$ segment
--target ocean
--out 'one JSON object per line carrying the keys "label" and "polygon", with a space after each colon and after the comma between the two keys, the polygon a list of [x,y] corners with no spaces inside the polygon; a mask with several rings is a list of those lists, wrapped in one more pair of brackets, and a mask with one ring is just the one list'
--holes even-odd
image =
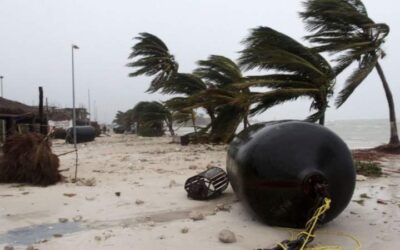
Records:
{"label": "ocean", "polygon": [[[363,120],[346,120],[328,121],[325,126],[327,127],[340,136],[347,144],[350,149],[358,149],[375,147],[388,142],[389,140],[389,121],[382,119],[367,119]],[[193,128],[189,127],[184,127],[177,130],[178,135],[182,135],[186,133],[193,132]],[[398,127],[400,130],[400,123],[398,123]],[[238,131],[239,131],[243,128],[239,128]]]}

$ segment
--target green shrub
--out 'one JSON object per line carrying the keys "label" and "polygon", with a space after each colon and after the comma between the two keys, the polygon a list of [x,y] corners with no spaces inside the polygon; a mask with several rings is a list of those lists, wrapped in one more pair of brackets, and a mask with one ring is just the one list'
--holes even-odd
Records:
{"label": "green shrub", "polygon": [[382,176],[382,169],[380,164],[376,162],[368,161],[361,161],[355,160],[354,163],[356,170],[357,174],[360,174],[365,176],[374,177],[378,177]]}

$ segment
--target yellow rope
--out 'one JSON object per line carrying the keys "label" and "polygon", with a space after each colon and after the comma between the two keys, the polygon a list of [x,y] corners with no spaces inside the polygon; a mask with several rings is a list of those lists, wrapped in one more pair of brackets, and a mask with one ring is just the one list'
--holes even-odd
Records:
{"label": "yellow rope", "polygon": [[310,239],[311,238],[315,238],[315,235],[312,234],[314,231],[320,216],[324,214],[330,207],[331,200],[328,198],[324,198],[324,200],[323,205],[316,210],[312,218],[307,222],[305,228],[307,230],[302,232],[297,236],[306,235],[306,239],[304,240],[303,244],[300,249],[300,250],[304,250],[306,246]]}
{"label": "yellow rope", "polygon": [[[307,243],[309,243],[311,237],[315,239],[316,235],[311,233],[314,232],[320,217],[330,208],[331,200],[328,198],[324,198],[323,204],[316,210],[312,218],[306,222],[305,230],[297,234],[297,238],[305,235],[305,239],[303,244],[299,250],[342,250],[341,246],[326,246],[306,247]],[[361,243],[358,239],[351,235],[340,232],[336,233],[333,233],[339,236],[347,237],[355,242],[356,246],[355,250],[361,250]],[[283,250],[288,250],[288,246],[283,242],[276,244]],[[295,239],[294,235],[295,230],[291,229],[288,229],[292,236],[292,240]],[[332,235],[332,233],[320,233],[318,234]]]}

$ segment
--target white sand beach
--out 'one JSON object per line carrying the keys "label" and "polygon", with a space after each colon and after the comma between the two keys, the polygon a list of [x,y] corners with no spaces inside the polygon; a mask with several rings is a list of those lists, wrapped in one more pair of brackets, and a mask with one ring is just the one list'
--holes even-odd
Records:
{"label": "white sand beach", "polygon": [[[290,229],[274,228],[261,223],[253,218],[236,198],[230,186],[220,198],[208,201],[189,200],[183,187],[186,179],[204,170],[210,165],[225,168],[226,152],[227,146],[195,145],[183,146],[171,143],[171,137],[153,138],[145,138],[132,135],[111,135],[113,136],[96,138],[95,142],[79,145],[79,166],[78,177],[83,178],[83,182],[73,183],[67,182],[47,187],[36,187],[14,184],[0,184],[0,250],[10,244],[16,249],[25,249],[32,244],[37,249],[172,249],[176,250],[191,249],[247,249],[268,248],[291,236]],[[352,201],[346,209],[338,218],[319,229],[314,245],[331,246],[340,246],[344,249],[356,249],[358,240],[364,249],[400,249],[400,196],[399,192],[400,174],[386,171],[384,177],[373,179],[360,177]],[[60,156],[60,169],[70,169],[63,173],[69,181],[74,175],[74,154]],[[236,236],[236,242],[227,244],[219,241],[218,234],[222,229],[230,229]],[[53,151],[57,154],[70,151],[73,147],[61,141],[53,141]],[[387,169],[400,169],[400,157],[396,156],[382,161]],[[205,219],[193,220],[193,210],[201,213]]]}

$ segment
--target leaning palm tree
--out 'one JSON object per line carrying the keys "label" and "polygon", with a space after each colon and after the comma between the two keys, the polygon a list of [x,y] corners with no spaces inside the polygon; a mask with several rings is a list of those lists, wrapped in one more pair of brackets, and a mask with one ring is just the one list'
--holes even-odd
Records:
{"label": "leaning palm tree", "polygon": [[274,71],[271,74],[258,76],[248,77],[248,82],[237,86],[246,87],[267,87],[273,90],[266,92],[251,92],[251,101],[255,106],[251,111],[252,114],[262,112],[275,105],[302,97],[308,97],[312,99],[311,109],[316,109],[316,112],[309,116],[307,120],[314,121],[319,120],[319,124],[324,124],[325,116],[325,112],[328,106],[328,98],[332,95],[335,78],[334,72],[327,61],[320,55],[312,51],[291,38],[279,32],[267,27],[259,27],[252,30],[250,35],[243,42],[246,48],[240,52],[239,63],[243,69],[248,70],[256,69]]}
{"label": "leaning palm tree", "polygon": [[[231,141],[241,121],[243,121],[244,128],[249,126],[248,116],[251,103],[249,101],[250,92],[249,87],[243,87],[239,88],[235,85],[247,83],[247,79],[244,77],[240,68],[234,61],[226,57],[218,55],[212,55],[206,60],[202,60],[198,61],[199,67],[193,72],[199,76],[210,86],[207,90],[202,92],[199,96],[194,98],[207,97],[206,102],[201,105],[213,104],[215,108],[216,118],[212,123],[213,125],[210,134],[210,141],[227,143]],[[202,103],[202,101],[198,99],[197,103]]]}
{"label": "leaning palm tree", "polygon": [[[233,92],[240,94],[249,93],[249,88],[243,88],[239,89],[234,85],[236,84],[245,82],[246,80],[243,76],[239,66],[235,62],[228,58],[220,55],[212,55],[206,60],[202,60],[198,61],[199,67],[193,72],[197,75],[203,79],[209,86],[213,86],[214,90],[216,88],[225,90]],[[239,109],[243,110],[238,117],[242,117],[243,123],[245,129],[249,126],[248,115],[250,105],[246,106],[243,106]]]}
{"label": "leaning palm tree", "polygon": [[132,47],[132,51],[128,59],[136,59],[132,62],[126,65],[137,69],[134,72],[130,73],[128,77],[135,77],[140,75],[155,76],[147,92],[153,93],[163,88],[163,84],[171,79],[175,75],[178,70],[178,64],[175,60],[174,56],[170,53],[168,48],[162,40],[152,34],[146,33],[140,33],[138,37],[134,38],[139,41]]}
{"label": "leaning palm tree", "polygon": [[394,104],[392,94],[382,68],[378,61],[386,55],[381,47],[384,42],[389,32],[389,26],[383,23],[375,23],[368,15],[366,8],[360,0],[308,0],[304,2],[305,10],[299,14],[307,25],[307,29],[313,33],[305,38],[316,45],[313,50],[319,52],[329,52],[337,56],[333,59],[338,63],[335,67],[335,73],[339,74],[345,69],[357,61],[358,65],[347,79],[344,87],[340,92],[337,98],[336,103],[337,107],[341,106],[372,71],[375,67],[381,80],[386,96],[389,108],[390,130],[390,137],[389,144],[394,145],[400,145],[397,129]]}

